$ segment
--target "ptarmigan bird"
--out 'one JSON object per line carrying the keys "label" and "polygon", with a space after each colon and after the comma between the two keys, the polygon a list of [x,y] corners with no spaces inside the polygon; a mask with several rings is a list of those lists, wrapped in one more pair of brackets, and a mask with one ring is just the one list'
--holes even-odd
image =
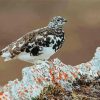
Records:
{"label": "ptarmigan bird", "polygon": [[17,40],[13,42],[3,49],[2,49],[0,53],[2,55],[0,56],[4,58],[4,61],[8,61],[14,59],[14,58],[22,60],[28,62],[32,63],[36,63],[39,60],[46,60],[48,59],[56,52],[61,48],[64,41],[64,35],[63,26],[67,20],[60,16],[55,16],[57,17],[53,17],[53,18],[46,27],[35,30],[32,31],[26,34]]}

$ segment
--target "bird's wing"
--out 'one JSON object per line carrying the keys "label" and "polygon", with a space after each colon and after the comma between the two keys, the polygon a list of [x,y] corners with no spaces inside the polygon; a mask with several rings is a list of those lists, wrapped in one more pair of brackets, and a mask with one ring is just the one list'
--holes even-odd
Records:
{"label": "bird's wing", "polygon": [[26,44],[31,40],[34,41],[37,35],[42,33],[47,30],[47,27],[43,27],[45,28],[41,28],[39,29],[33,30],[30,32],[29,32],[20,38],[10,44],[0,51],[1,58],[2,56],[4,59],[4,61],[8,61],[13,59],[14,58],[19,54],[21,53],[21,51]]}

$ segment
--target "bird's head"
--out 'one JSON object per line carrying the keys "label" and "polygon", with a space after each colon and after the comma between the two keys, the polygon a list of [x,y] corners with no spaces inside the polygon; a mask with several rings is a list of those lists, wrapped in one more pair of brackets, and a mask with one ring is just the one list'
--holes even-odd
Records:
{"label": "bird's head", "polygon": [[53,17],[53,19],[49,22],[48,27],[54,29],[62,28],[65,23],[66,21],[67,23],[67,20],[60,16],[55,16],[57,17]]}

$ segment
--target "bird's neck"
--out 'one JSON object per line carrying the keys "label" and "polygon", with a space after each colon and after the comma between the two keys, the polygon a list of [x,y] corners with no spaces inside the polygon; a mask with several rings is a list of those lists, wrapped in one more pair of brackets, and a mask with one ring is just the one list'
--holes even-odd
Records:
{"label": "bird's neck", "polygon": [[52,33],[53,33],[56,34],[54,33],[61,34],[63,32],[63,28],[59,27],[60,28],[49,28],[49,32]]}

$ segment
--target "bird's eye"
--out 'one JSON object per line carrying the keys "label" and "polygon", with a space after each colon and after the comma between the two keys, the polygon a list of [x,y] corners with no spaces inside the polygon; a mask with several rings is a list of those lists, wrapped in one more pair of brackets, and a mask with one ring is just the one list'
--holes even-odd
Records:
{"label": "bird's eye", "polygon": [[56,21],[61,21],[59,19]]}

